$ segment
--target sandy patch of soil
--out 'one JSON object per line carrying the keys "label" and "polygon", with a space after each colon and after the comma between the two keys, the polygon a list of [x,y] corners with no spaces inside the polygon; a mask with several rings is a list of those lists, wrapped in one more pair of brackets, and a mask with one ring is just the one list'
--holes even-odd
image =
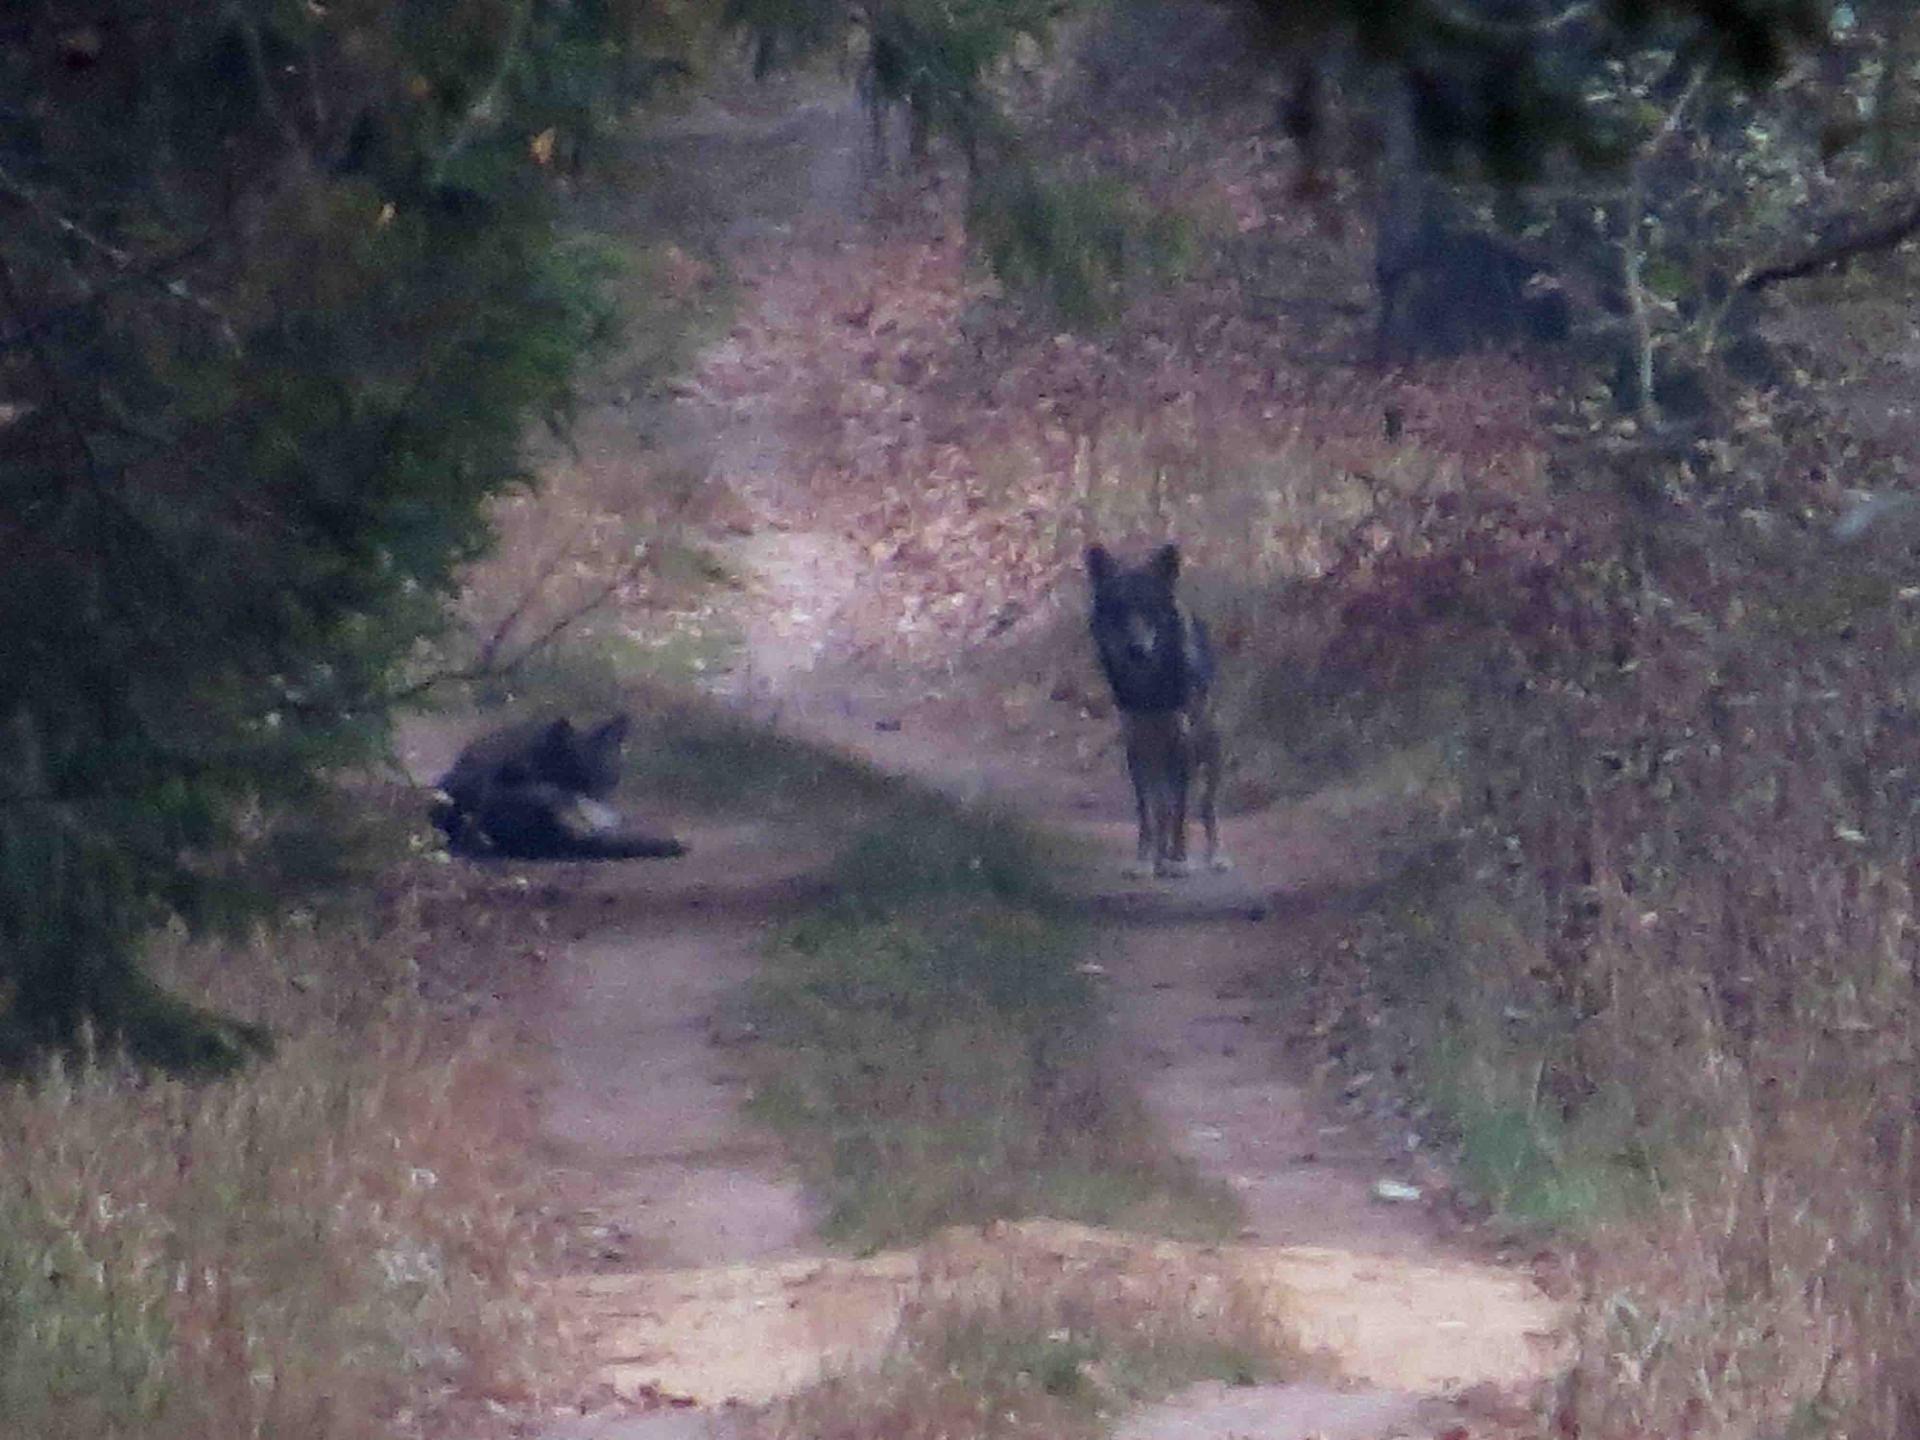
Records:
{"label": "sandy patch of soil", "polygon": [[1263,1320],[1326,1371],[1328,1386],[1429,1396],[1485,1385],[1512,1387],[1532,1382],[1556,1352],[1557,1309],[1523,1275],[1465,1261],[1369,1255],[1318,1247],[1190,1244],[1044,1220],[946,1232],[921,1250],[888,1252],[864,1259],[812,1258],[573,1278],[563,1284],[582,1336],[601,1356],[601,1377],[623,1394],[657,1392],[707,1405],[766,1402],[789,1394],[833,1371],[878,1359],[907,1301],[938,1301],[957,1275],[1060,1274],[1091,1265],[1136,1280],[1144,1295],[1223,1296],[1231,1284],[1258,1298]]}

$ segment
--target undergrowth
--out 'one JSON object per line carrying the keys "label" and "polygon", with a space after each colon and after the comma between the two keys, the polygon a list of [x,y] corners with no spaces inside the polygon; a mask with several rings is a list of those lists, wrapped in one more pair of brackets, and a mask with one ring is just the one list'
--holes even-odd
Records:
{"label": "undergrowth", "polygon": [[325,935],[299,922],[225,949],[162,940],[153,965],[179,992],[269,1025],[280,1039],[273,1056],[222,1082],[193,1083],[126,1068],[106,1054],[58,1062],[0,1091],[0,1436],[32,1440],[298,1435],[307,1440],[347,1440],[404,1433],[488,1401],[529,1394],[542,1330],[523,1282],[536,1243],[522,1178],[507,1159],[518,1090],[509,1060],[488,1035],[447,1036],[413,999],[406,958],[421,934],[402,918],[377,931]]}
{"label": "undergrowth", "polygon": [[1123,309],[1127,292],[1152,282],[1177,278],[1191,263],[1195,246],[1190,224],[1175,214],[1155,211],[1118,181],[1043,175],[1030,166],[1012,165],[976,185],[969,210],[969,228],[997,276],[1008,285],[1051,304],[1068,324],[1089,327],[1112,323]]}
{"label": "undergrowth", "polygon": [[766,1041],[755,1111],[789,1136],[800,1167],[824,1203],[828,1236],[861,1249],[916,1240],[945,1225],[1036,1214],[1184,1233],[1220,1234],[1235,1220],[1232,1200],[1171,1156],[1131,1090],[1103,1058],[1099,996],[1081,965],[1081,932],[1046,882],[1047,857],[1033,837],[1011,824],[916,795],[861,836],[836,864],[837,898],[778,935],[750,1002],[754,1021]]}
{"label": "undergrowth", "polygon": [[1312,1028],[1346,1064],[1402,1070],[1480,1193],[1509,1224],[1593,1237],[1574,1367],[1556,1424],[1581,1434],[1907,1434],[1920,1416],[1920,1322],[1909,1281],[1920,1259],[1913,1225],[1916,998],[1912,874],[1920,858],[1920,749],[1909,675],[1920,643],[1908,573],[1898,553],[1842,552],[1821,528],[1788,521],[1779,486],[1808,465],[1779,456],[1777,469],[1683,518],[1456,504],[1362,539],[1311,598],[1301,693],[1344,691],[1376,734],[1406,737],[1445,715],[1450,799],[1430,815],[1438,849],[1309,965],[1304,986],[1321,997]]}

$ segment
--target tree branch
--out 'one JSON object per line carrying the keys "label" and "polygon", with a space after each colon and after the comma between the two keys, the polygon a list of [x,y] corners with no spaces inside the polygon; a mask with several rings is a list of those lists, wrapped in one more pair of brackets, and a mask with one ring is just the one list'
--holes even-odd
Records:
{"label": "tree branch", "polygon": [[1704,331],[1701,347],[1703,354],[1713,354],[1727,317],[1740,297],[1756,294],[1775,285],[1843,269],[1854,260],[1893,249],[1920,232],[1920,197],[1913,197],[1892,218],[1862,230],[1817,245],[1795,258],[1758,267],[1741,276],[1714,310]]}
{"label": "tree branch", "polygon": [[1777,284],[1843,268],[1855,259],[1889,250],[1920,232],[1920,197],[1915,197],[1892,218],[1854,233],[1817,245],[1797,258],[1760,267],[1747,273],[1734,286],[1736,293],[1756,293]]}
{"label": "tree branch", "polygon": [[1709,66],[1699,62],[1659,127],[1638,150],[1632,163],[1622,219],[1622,282],[1627,295],[1636,354],[1637,414],[1644,423],[1655,421],[1652,330],[1643,278],[1644,255],[1641,232],[1645,222],[1647,170],[1652,160],[1678,128],[1684,114],[1706,78]]}
{"label": "tree branch", "polygon": [[463,115],[452,136],[432,167],[432,181],[437,185],[442,181],[449,166],[475,139],[482,126],[495,119],[514,59],[520,47],[531,18],[531,0],[521,0],[515,11],[509,32],[503,41],[497,66],[487,86]]}
{"label": "tree branch", "polygon": [[1450,28],[1479,39],[1501,41],[1529,41],[1545,39],[1594,13],[1596,6],[1593,0],[1576,0],[1558,13],[1531,20],[1500,20],[1473,15],[1444,0],[1427,0],[1427,9]]}
{"label": "tree branch", "polygon": [[39,338],[28,332],[29,320],[24,299],[11,267],[4,256],[0,256],[0,300],[17,320],[27,337],[26,346],[46,392],[46,402],[69,435],[71,444],[92,489],[99,494],[103,489],[96,459],[88,439],[87,428],[71,403],[59,368]]}
{"label": "tree branch", "polygon": [[173,292],[166,274],[174,268],[200,256],[212,246],[215,236],[209,232],[182,249],[140,265],[118,270],[111,278],[95,282],[84,298],[57,305],[42,305],[37,318],[8,334],[0,334],[0,349],[20,348],[36,342],[73,318],[84,315],[106,297],[125,287],[151,285]]}
{"label": "tree branch", "polygon": [[511,674],[612,597],[618,589],[638,575],[645,557],[638,554],[586,597],[563,613],[504,662],[496,658],[510,627],[522,616],[539,588],[568,553],[564,547],[551,564],[544,567],[529,589],[492,634],[474,663],[459,669],[432,674],[392,693],[393,704],[404,703],[444,683],[472,681]]}
{"label": "tree branch", "polygon": [[215,305],[193,291],[182,278],[163,279],[158,271],[139,263],[132,253],[98,237],[76,222],[58,213],[28,186],[15,178],[4,166],[0,166],[0,194],[11,198],[31,211],[44,222],[107,260],[117,274],[152,284],[174,299],[183,302],[207,316],[213,323],[224,344],[236,354],[241,348],[237,333],[230,319]]}

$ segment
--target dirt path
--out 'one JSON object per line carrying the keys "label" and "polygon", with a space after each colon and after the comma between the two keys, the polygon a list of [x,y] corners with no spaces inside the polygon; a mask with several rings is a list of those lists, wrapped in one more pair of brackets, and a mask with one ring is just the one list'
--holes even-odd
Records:
{"label": "dirt path", "polygon": [[[1496,1267],[1450,1239],[1422,1206],[1378,1202],[1374,1182],[1405,1177],[1403,1162],[1366,1124],[1333,1113],[1305,1089],[1248,991],[1249,975],[1286,953],[1285,934],[1333,877],[1350,878],[1361,859],[1312,817],[1271,814],[1236,819],[1227,832],[1241,869],[1176,886],[1118,880],[1130,839],[1125,824],[1047,809],[1086,801],[1071,790],[996,792],[960,742],[919,730],[877,731],[859,710],[804,695],[807,670],[792,669],[794,709],[814,738],[884,737],[885,759],[930,779],[945,755],[952,788],[1027,798],[1030,814],[1079,834],[1090,858],[1069,880],[1107,920],[1094,952],[1111,985],[1114,1045],[1176,1147],[1237,1191],[1247,1220],[1236,1246],[1191,1246],[1034,1221],[964,1242],[988,1252],[1210,1273],[1222,1265],[1256,1285],[1297,1343],[1324,1358],[1325,1380],[1249,1389],[1202,1388],[1132,1417],[1121,1432],[1132,1440],[1258,1433],[1275,1439],[1439,1435],[1460,1421],[1460,1400],[1519,1394],[1554,1358],[1555,1310],[1522,1273]],[[896,1252],[858,1260],[827,1255],[812,1237],[806,1203],[769,1138],[746,1121],[725,1007],[755,966],[766,926],[808,898],[817,854],[807,831],[741,825],[693,832],[695,858],[677,866],[582,867],[567,913],[582,919],[557,974],[545,1023],[555,1059],[545,1119],[556,1181],[590,1216],[599,1243],[557,1287],[579,1350],[592,1356],[599,1410],[547,1429],[548,1440],[636,1440],[727,1420],[729,1404],[774,1401],[832,1369],[877,1358],[903,1305],[924,1283],[920,1256]]]}
{"label": "dirt path", "polygon": [[[1466,1406],[1509,1405],[1554,1362],[1556,1310],[1523,1273],[1491,1264],[1420,1205],[1381,1203],[1375,1182],[1411,1179],[1405,1151],[1359,1118],[1336,1113],[1304,1085],[1255,994],[1261,968],[1284,963],[1323,894],[1368,878],[1368,840],[1312,807],[1234,818],[1226,831],[1238,869],[1174,884],[1121,880],[1132,837],[1117,760],[1105,784],[1001,750],[982,758],[978,739],[943,727],[939,708],[815,662],[833,650],[832,605],[801,605],[806,567],[771,571],[764,588],[789,623],[744,625],[764,681],[756,695],[786,730],[857,753],[961,797],[1011,804],[1036,822],[1078,838],[1083,861],[1063,879],[1104,921],[1093,957],[1109,981],[1117,1063],[1138,1082],[1174,1146],[1239,1194],[1247,1221],[1235,1246],[1193,1246],[1036,1221],[937,1246],[949,1266],[955,1245],[978,1245],[981,1265],[1009,1256],[1212,1274],[1223,1265],[1270,1299],[1276,1319],[1325,1371],[1311,1383],[1245,1388],[1202,1387],[1128,1418],[1127,1440],[1243,1435],[1362,1440],[1455,1432]],[[806,1204],[769,1139],[744,1119],[726,1001],[751,975],[767,927],[809,896],[819,848],[806,828],[691,829],[695,857],[677,865],[585,868],[570,912],[590,921],[569,947],[545,1022],[556,1059],[547,1112],[552,1160],[605,1241],[558,1288],[581,1352],[592,1355],[600,1410],[550,1427],[546,1440],[644,1440],[729,1426],[732,1401],[758,1406],[881,1353],[905,1302],[925,1292],[922,1256],[831,1257],[812,1238]]]}
{"label": "dirt path", "polygon": [[[942,1241],[942,1253],[1117,1258],[1115,1264],[1214,1273],[1223,1265],[1255,1286],[1300,1345],[1325,1361],[1315,1383],[1191,1392],[1126,1420],[1127,1440],[1248,1435],[1291,1440],[1458,1434],[1465,1404],[1521,1394],[1554,1363],[1556,1310],[1523,1273],[1487,1262],[1420,1205],[1381,1203],[1375,1182],[1406,1179],[1406,1150],[1311,1094],[1255,998],[1261,968],[1287,964],[1318,894],[1368,877],[1370,842],[1312,809],[1238,817],[1227,827],[1238,870],[1174,885],[1119,880],[1132,841],[1118,761],[1092,774],[988,737],[919,682],[848,663],[846,614],[874,586],[876,561],[820,519],[782,470],[803,378],[756,367],[731,337],[730,372],[755,378],[722,396],[694,389],[674,421],[709,454],[711,473],[759,517],[750,534],[729,541],[729,560],[748,582],[736,616],[742,660],[715,689],[760,717],[966,799],[997,800],[1084,842],[1085,866],[1065,879],[1104,919],[1094,957],[1110,984],[1114,1048],[1176,1147],[1241,1196],[1247,1223],[1237,1245],[1205,1248],[1036,1221]],[[593,1375],[579,1414],[552,1419],[540,1440],[637,1440],[726,1430],[732,1401],[758,1404],[792,1392],[829,1369],[876,1357],[926,1272],[919,1254],[830,1257],[813,1237],[807,1205],[769,1137],[748,1122],[726,1005],[754,968],[767,928],[811,894],[820,848],[805,827],[692,827],[693,856],[684,862],[579,868],[568,878],[571,935],[541,1018],[553,1058],[545,1127],[557,1188],[592,1223],[556,1298]],[[681,125],[676,142],[730,155],[758,178],[733,197],[748,318],[790,325],[820,300],[798,259],[831,253],[849,231],[858,114],[817,105],[771,127],[763,147],[736,118]]]}
{"label": "dirt path", "polygon": [[592,875],[581,898],[606,912],[599,925],[569,947],[544,1021],[555,1043],[545,1126],[556,1171],[592,1198],[604,1240],[600,1262],[658,1269],[789,1258],[810,1248],[813,1218],[772,1141],[740,1124],[741,1083],[727,1060],[736,1041],[717,1013],[755,972],[767,923],[805,898],[809,857],[801,835],[745,826],[693,834],[700,862],[649,877],[642,907],[616,874]]}

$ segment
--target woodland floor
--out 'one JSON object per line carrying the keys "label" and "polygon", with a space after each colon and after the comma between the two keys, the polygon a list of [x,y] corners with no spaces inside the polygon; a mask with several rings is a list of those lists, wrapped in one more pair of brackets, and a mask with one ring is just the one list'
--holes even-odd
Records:
{"label": "woodland floor", "polygon": [[[1225,828],[1236,870],[1171,884],[1120,880],[1132,844],[1130,801],[1108,718],[1004,678],[989,640],[1026,635],[1077,610],[1080,590],[1045,529],[1048,498],[968,506],[982,487],[978,435],[1000,433],[1009,472],[1021,454],[1065,486],[1077,461],[1054,416],[1010,421],[1015,401],[978,376],[956,377],[947,344],[975,290],[937,193],[896,195],[885,214],[870,199],[868,126],[851,104],[826,98],[798,107],[692,113],[650,139],[647,162],[700,187],[739,290],[733,328],[703,352],[677,398],[645,419],[613,388],[581,419],[578,463],[611,474],[639,470],[666,439],[728,497],[708,529],[741,583],[710,617],[738,642],[707,686],[754,717],[967,799],[991,799],[1085,843],[1063,886],[1093,908],[1117,1065],[1137,1081],[1175,1148],[1238,1192],[1247,1219],[1235,1244],[1200,1246],[1033,1220],[941,1242],[1019,1258],[1097,1256],[1160,1271],[1223,1266],[1253,1282],[1315,1362],[1312,1383],[1197,1390],[1127,1419],[1124,1436],[1355,1440],[1496,1433],[1558,1357],[1558,1311],[1526,1265],[1439,1203],[1445,1178],[1399,1134],[1306,1075],[1254,978],[1326,942],[1325,902],[1377,878],[1392,806],[1330,796],[1234,813]],[[613,1440],[725,1432],[743,1411],[880,1352],[921,1270],[916,1253],[830,1254],[776,1141],[743,1116],[746,1083],[726,1004],[757,966],[768,927],[816,894],[827,848],[814,820],[719,823],[664,815],[693,846],[685,861],[552,868],[554,960],[526,1014],[552,1059],[544,1082],[542,1155],[560,1203],[593,1222],[553,1290],[587,1380],[562,1414],[520,1425],[543,1440]],[[1511,448],[1498,376],[1471,386],[1489,451]],[[413,738],[409,765],[430,777],[456,742],[426,729]],[[1298,407],[1317,382],[1266,373],[1273,405]],[[1324,432],[1372,402],[1333,397],[1313,411]],[[1382,1179],[1427,1186],[1426,1202],[1386,1203],[1374,1197]],[[1162,369],[1200,363],[1169,341]],[[1402,395],[1417,426],[1424,392],[1409,382]],[[622,202],[613,188],[596,201],[617,226]]]}

